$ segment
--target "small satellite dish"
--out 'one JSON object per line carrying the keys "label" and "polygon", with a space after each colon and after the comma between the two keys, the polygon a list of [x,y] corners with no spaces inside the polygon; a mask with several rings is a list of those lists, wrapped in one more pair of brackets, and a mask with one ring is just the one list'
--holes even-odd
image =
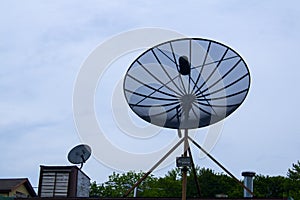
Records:
{"label": "small satellite dish", "polygon": [[80,169],[82,168],[83,164],[84,163],[88,160],[91,155],[91,149],[88,145],[84,144],[83,144],[75,146],[68,154],[68,158],[69,162],[73,163],[74,164],[81,164]]}

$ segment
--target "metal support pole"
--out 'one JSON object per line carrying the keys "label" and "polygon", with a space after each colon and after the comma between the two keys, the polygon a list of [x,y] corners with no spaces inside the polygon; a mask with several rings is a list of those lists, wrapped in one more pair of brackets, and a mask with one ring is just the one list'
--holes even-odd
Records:
{"label": "metal support pole", "polygon": [[[186,196],[187,182],[187,168],[185,167],[183,167],[182,172],[182,200],[186,200]],[[189,148],[188,139],[188,129],[184,129],[184,149],[183,156],[186,157],[187,155],[187,149]]]}
{"label": "metal support pole", "polygon": [[194,175],[194,179],[196,186],[199,198],[200,196],[201,198],[201,192],[199,183],[197,177],[197,173],[195,167],[195,166],[192,155],[190,147],[188,149],[189,157],[191,157],[192,165],[192,170]]}

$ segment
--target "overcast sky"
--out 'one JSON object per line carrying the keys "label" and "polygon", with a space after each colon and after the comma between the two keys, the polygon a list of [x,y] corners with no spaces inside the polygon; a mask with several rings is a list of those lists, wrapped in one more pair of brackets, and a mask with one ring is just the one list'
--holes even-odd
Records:
{"label": "overcast sky", "polygon": [[[240,108],[225,120],[221,135],[211,153],[240,179],[242,171],[247,170],[266,175],[286,175],[288,168],[300,158],[299,99],[300,99],[299,84],[300,71],[298,62],[300,38],[300,6],[298,1],[240,1],[236,0],[218,1],[151,1],[56,1],[52,0],[40,1],[27,0],[29,1],[3,1],[0,10],[0,119],[0,148],[1,152],[0,177],[28,177],[34,187],[38,186],[39,165],[70,165],[66,157],[69,149],[82,142],[79,138],[73,118],[72,99],[75,81],[83,62],[98,45],[117,34],[137,28],[154,27],[173,30],[189,37],[198,37],[216,40],[233,48],[245,59],[251,74],[251,85],[249,94]],[[83,169],[94,181],[103,182],[113,170],[93,157],[85,165]],[[197,159],[198,166],[212,168],[219,172],[223,172],[207,158]],[[139,54],[130,54],[127,60],[135,59]],[[128,62],[120,70],[126,71]],[[175,166],[171,165],[167,170]]]}

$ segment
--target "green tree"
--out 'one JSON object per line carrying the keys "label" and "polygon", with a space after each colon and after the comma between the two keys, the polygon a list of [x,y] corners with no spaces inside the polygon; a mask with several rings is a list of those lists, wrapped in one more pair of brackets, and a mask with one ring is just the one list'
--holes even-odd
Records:
{"label": "green tree", "polygon": [[287,175],[288,179],[285,185],[286,190],[287,192],[287,196],[292,197],[295,199],[300,199],[300,163],[298,160],[297,163],[293,163],[291,169],[288,169]]}
{"label": "green tree", "polygon": [[[91,189],[90,196],[105,197],[121,197],[145,174],[142,172],[137,173],[133,171],[129,171],[129,172],[121,174],[119,174],[115,172],[113,172],[113,174],[108,177],[108,181],[98,186],[94,181],[91,185]],[[157,178],[153,177],[153,175],[150,175],[138,186],[138,190],[139,196],[143,196],[144,191],[145,191],[151,187],[151,185],[155,185],[155,184],[151,182],[155,182]],[[129,194],[129,198],[133,196],[133,192]],[[147,194],[150,195],[152,194]]]}
{"label": "green tree", "polygon": [[272,177],[268,176],[258,175],[254,177],[254,193],[256,197],[269,198],[279,198],[286,197],[286,196],[288,192],[286,187],[285,187],[287,180],[287,178],[282,176],[276,176]]}
{"label": "green tree", "polygon": [[159,195],[156,197],[180,197],[182,192],[181,185],[181,173],[179,169],[177,168],[168,172],[166,176],[158,179],[157,184],[158,187],[160,192],[159,191]]}
{"label": "green tree", "polygon": [[292,179],[293,180],[300,180],[300,163],[298,160],[296,164],[292,164],[292,169],[288,169],[288,173],[287,174],[288,178]]}
{"label": "green tree", "polygon": [[[138,192],[137,196],[142,197],[181,197],[182,191],[182,173],[179,168],[175,168],[167,172],[167,173],[164,177],[156,178],[151,175],[144,180],[138,187]],[[233,179],[223,174],[217,174],[211,169],[200,168],[196,166],[196,174],[201,192],[201,197],[215,197],[216,194],[227,194],[231,197],[242,197],[242,189]],[[140,179],[144,175],[143,171],[138,173],[131,171],[126,173],[120,174],[114,172],[113,174],[109,176],[108,181],[98,186],[95,181],[91,185],[90,197],[122,197],[130,187]],[[199,197],[195,181],[194,172],[193,174],[190,168],[187,173],[187,197]],[[133,196],[133,192],[131,192],[129,196]]]}
{"label": "green tree", "polygon": [[97,186],[97,184],[95,181],[91,183],[90,190],[90,197],[102,197],[103,195],[104,188],[103,184],[99,186],[98,184]]}
{"label": "green tree", "polygon": [[[201,193],[201,197],[206,198],[213,198],[218,194],[224,194],[229,196],[227,197],[242,197],[242,190],[240,185],[235,182],[232,178],[222,173],[215,173],[213,170],[204,168],[197,168],[197,174],[198,180],[200,187]],[[193,184],[192,180],[189,181]]]}
{"label": "green tree", "polygon": [[[299,175],[299,160],[297,164],[293,164],[293,168],[288,170],[288,177],[278,176],[272,176],[274,177],[260,175],[254,176],[254,191],[255,197],[259,197],[266,198],[266,197],[275,198],[292,197],[295,199],[300,199],[300,179],[296,176]],[[230,177],[222,173],[215,173],[213,170],[204,168],[196,167],[196,174],[198,182],[200,186],[201,198],[214,198],[216,194],[226,194],[230,198],[239,198],[243,196],[243,188]],[[182,189],[182,174],[179,168],[171,169],[164,177],[157,178],[150,174],[138,187],[137,197],[181,197]],[[137,172],[131,171],[123,174],[113,173],[108,177],[108,181],[98,185],[94,181],[91,185],[90,197],[122,197],[130,187],[134,185],[144,174],[143,172]],[[198,197],[197,187],[195,182],[194,173],[193,174],[190,168],[187,173],[187,197],[189,198]],[[128,196],[133,197],[133,191]]]}

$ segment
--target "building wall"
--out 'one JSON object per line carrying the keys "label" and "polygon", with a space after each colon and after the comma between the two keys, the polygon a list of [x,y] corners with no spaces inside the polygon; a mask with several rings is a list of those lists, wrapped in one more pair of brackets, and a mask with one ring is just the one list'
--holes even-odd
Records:
{"label": "building wall", "polygon": [[19,186],[17,189],[10,191],[12,192],[6,193],[0,193],[0,196],[5,197],[31,197],[29,193],[24,185]]}
{"label": "building wall", "polygon": [[29,197],[30,195],[25,186],[23,185],[20,186],[16,189],[11,191],[9,194],[10,197]]}
{"label": "building wall", "polygon": [[77,176],[77,192],[76,196],[79,197],[89,197],[90,185],[90,179],[80,170],[79,169]]}

